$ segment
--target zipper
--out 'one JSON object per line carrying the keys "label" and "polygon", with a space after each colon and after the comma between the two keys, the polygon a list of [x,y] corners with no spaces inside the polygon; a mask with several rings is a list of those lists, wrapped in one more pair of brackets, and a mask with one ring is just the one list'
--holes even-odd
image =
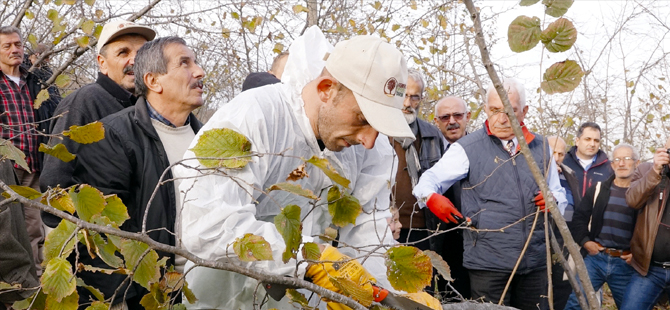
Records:
{"label": "zipper", "polygon": [[[520,200],[522,203],[522,214],[521,218],[526,217],[526,209],[523,193],[521,186],[521,183],[519,175],[518,170],[514,157],[512,157],[512,162],[515,175],[516,179],[517,186],[519,193]],[[521,238],[521,250],[523,250],[526,238],[528,238],[527,224],[524,220],[522,227],[522,234],[523,238]],[[521,263],[525,264],[525,258],[522,258]],[[523,270],[520,263],[520,269]]]}

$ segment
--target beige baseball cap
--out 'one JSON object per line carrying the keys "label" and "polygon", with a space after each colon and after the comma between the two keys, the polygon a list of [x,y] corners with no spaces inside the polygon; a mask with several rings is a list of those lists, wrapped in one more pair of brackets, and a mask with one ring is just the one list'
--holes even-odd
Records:
{"label": "beige baseball cap", "polygon": [[134,23],[129,21],[120,20],[118,21],[113,21],[105,24],[102,30],[97,43],[97,53],[99,54],[102,47],[116,38],[123,35],[128,34],[135,34],[140,35],[144,37],[149,41],[153,40],[156,36],[156,32],[152,29],[146,26],[140,25]]}
{"label": "beige baseball cap", "polygon": [[402,112],[408,73],[406,61],[400,51],[390,44],[378,37],[366,35],[352,38],[338,43],[328,57],[326,63],[326,68],[332,76],[352,91],[363,114],[370,125],[376,130],[390,137],[415,138]]}

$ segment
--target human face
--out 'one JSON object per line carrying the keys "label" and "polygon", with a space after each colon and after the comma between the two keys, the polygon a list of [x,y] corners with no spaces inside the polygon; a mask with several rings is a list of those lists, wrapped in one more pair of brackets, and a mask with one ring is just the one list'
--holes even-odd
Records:
{"label": "human face", "polygon": [[[504,106],[497,92],[491,92],[488,98],[488,102],[485,106],[485,112],[487,113],[489,130],[495,136],[503,140],[511,140],[514,136],[510,121],[507,115],[504,111]],[[519,123],[522,123],[528,110],[528,106],[521,107],[519,101],[519,96],[516,91],[508,90],[508,96],[517,119]]]}
{"label": "human face", "polygon": [[348,91],[338,90],[336,95],[331,99],[321,105],[318,115],[317,127],[318,137],[330,151],[340,151],[346,147],[353,145],[362,144],[365,148],[370,149],[374,146],[378,133],[367,121],[359,107],[352,92]]}
{"label": "human face", "polygon": [[397,210],[396,211],[392,211],[392,216],[391,218],[387,218],[387,221],[389,225],[389,229],[392,231],[394,240],[398,240],[399,239],[402,226],[401,222],[399,220],[399,214]]}
{"label": "human face", "polygon": [[403,112],[408,124],[412,124],[416,120],[418,113],[418,107],[420,102],[422,98],[421,85],[415,81],[411,78],[408,78],[408,82],[406,88],[406,92],[403,104]]}
{"label": "human face", "polygon": [[582,136],[575,139],[575,145],[577,148],[577,157],[584,159],[590,159],[594,157],[597,153],[600,147],[601,137],[600,131],[594,128],[586,127],[583,131]]}
{"label": "human face", "polygon": [[140,47],[147,42],[146,38],[139,35],[130,34],[121,36],[117,38],[105,46],[105,55],[98,55],[98,62],[101,72],[125,89],[131,92],[135,91],[134,80],[135,77],[133,69],[135,56]]}
{"label": "human face", "polygon": [[560,138],[555,138],[551,137],[553,138],[548,138],[548,142],[553,151],[553,156],[557,164],[559,165],[563,162],[566,152],[566,144],[564,140]]}
{"label": "human face", "polygon": [[16,32],[11,34],[4,34],[0,35],[0,62],[3,66],[8,67],[16,67],[20,65],[23,61],[24,53],[23,45],[20,36]]}
{"label": "human face", "polygon": [[197,64],[194,52],[186,46],[177,43],[173,43],[166,46],[164,50],[164,57],[168,60],[167,67],[167,72],[158,76],[157,80],[161,87],[162,95],[177,109],[182,108],[191,111],[203,104],[203,85],[202,80],[204,76],[204,72],[201,67]]}
{"label": "human face", "polygon": [[611,162],[611,165],[617,179],[626,179],[631,178],[634,171],[638,163],[638,160],[635,160],[633,150],[627,147],[621,147],[613,153],[613,158]]}
{"label": "human face", "polygon": [[470,113],[466,108],[464,102],[457,98],[446,98],[438,103],[436,114],[434,118],[435,123],[449,143],[453,143],[465,135],[466,128],[470,118]]}

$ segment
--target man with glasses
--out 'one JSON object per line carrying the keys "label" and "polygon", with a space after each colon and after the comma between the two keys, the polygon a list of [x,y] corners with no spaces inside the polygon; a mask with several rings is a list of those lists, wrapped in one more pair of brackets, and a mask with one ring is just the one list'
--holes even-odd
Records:
{"label": "man with glasses", "polygon": [[426,213],[418,207],[416,198],[412,195],[412,191],[422,173],[430,168],[441,158],[444,148],[444,144],[439,130],[427,122],[418,118],[418,109],[423,97],[422,95],[425,88],[424,81],[419,71],[411,68],[408,72],[408,79],[403,106],[403,112],[406,120],[416,137],[416,140],[405,138],[394,138],[393,146],[397,155],[398,167],[396,178],[396,183],[392,191],[392,201],[399,211],[399,216],[402,227],[400,234],[399,242],[403,243],[421,241],[412,245],[427,251],[430,247],[427,237],[429,233],[426,229]]}
{"label": "man with glasses", "polygon": [[445,151],[455,142],[466,134],[466,128],[471,116],[471,112],[468,110],[466,102],[462,99],[454,96],[450,96],[442,99],[435,104],[435,114],[434,121],[444,136],[448,143],[445,144]]}
{"label": "man with glasses", "polygon": [[[487,120],[482,128],[465,136],[452,145],[437,164],[423,174],[412,193],[442,220],[459,224],[469,217],[471,225],[482,231],[463,230],[464,242],[463,264],[469,273],[472,300],[482,298],[486,303],[503,301],[504,305],[522,309],[536,309],[546,291],[547,279],[543,216],[539,216],[537,224],[532,231],[535,212],[545,211],[545,201],[532,175],[525,159],[519,152],[520,148],[501,100],[492,84],[488,89],[484,109],[487,115]],[[514,113],[522,128],[526,142],[542,173],[547,176],[547,183],[562,213],[566,205],[565,192],[559,181],[555,162],[551,157],[550,148],[544,137],[530,132],[523,123],[528,107],[525,103],[525,88],[515,79],[506,79],[503,84],[508,94]],[[453,204],[441,194],[460,180],[463,215],[459,211],[451,212]],[[516,272],[506,295],[502,294],[513,271]],[[514,269],[520,258],[518,269]],[[528,238],[531,242],[525,247]]]}
{"label": "man with glasses", "polygon": [[[633,233],[637,211],[629,206],[626,202],[626,192],[630,186],[635,169],[638,163],[639,156],[634,148],[630,145],[621,143],[615,147],[611,156],[611,166],[615,174],[605,181],[599,182],[588,189],[580,204],[576,207],[570,227],[574,240],[588,252],[584,260],[591,282],[595,290],[599,290],[604,283],[608,284],[617,307],[621,308],[625,290],[635,270],[626,262],[631,260],[630,243]],[[566,305],[565,310],[581,309],[573,291]]]}

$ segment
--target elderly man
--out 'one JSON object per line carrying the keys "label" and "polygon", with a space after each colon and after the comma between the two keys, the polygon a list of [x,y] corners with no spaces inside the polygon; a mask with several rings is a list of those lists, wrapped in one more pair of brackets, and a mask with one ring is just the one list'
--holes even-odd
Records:
{"label": "elderly man", "polygon": [[[73,174],[75,182],[89,184],[107,194],[117,194],[125,204],[131,217],[120,228],[134,233],[141,230],[145,209],[150,208],[146,223],[151,238],[165,244],[177,245],[180,202],[178,192],[179,181],[172,181],[172,174],[169,170],[161,180],[161,175],[172,164],[180,160],[201,126],[199,122],[190,112],[203,104],[202,93],[204,72],[196,62],[195,55],[183,39],[176,37],[165,37],[146,43],[137,53],[134,70],[137,75],[135,90],[139,97],[135,105],[102,119],[107,136],[99,142],[81,146]],[[100,289],[106,297],[111,297],[126,276],[83,273],[79,275],[88,284]],[[147,291],[134,282],[126,294],[117,294],[114,304],[120,303],[126,295],[126,304],[131,309],[140,306],[139,301]],[[182,271],[185,259],[169,255],[169,265],[175,265],[177,270]],[[79,260],[88,265],[91,260],[84,249]],[[84,289],[79,291],[82,300],[89,300],[81,294],[90,294]],[[161,182],[157,193],[148,205],[156,186]]]}
{"label": "elderly man", "polygon": [[420,242],[413,245],[423,250],[431,249],[428,240],[429,233],[426,229],[426,217],[425,210],[421,210],[416,203],[416,198],[412,195],[412,191],[422,173],[434,165],[442,157],[444,146],[439,130],[425,121],[418,118],[418,110],[423,97],[425,84],[420,72],[411,68],[408,73],[407,87],[403,104],[403,112],[406,120],[415,136],[416,140],[409,138],[394,138],[393,146],[398,157],[398,171],[396,175],[396,183],[392,191],[392,199],[399,212],[399,217],[402,227],[398,241],[402,243],[409,242]]}
{"label": "elderly man", "polygon": [[450,96],[442,99],[437,102],[435,106],[434,122],[440,130],[448,143],[445,144],[445,151],[454,143],[465,135],[467,125],[471,117],[471,113],[468,109],[466,102],[462,99],[454,96]]}
{"label": "elderly man", "polygon": [[[332,221],[325,203],[311,204],[309,199],[281,191],[262,192],[273,184],[285,182],[289,174],[304,162],[300,158],[325,157],[333,167],[351,182],[346,191],[358,199],[363,209],[354,223],[339,228],[338,242],[348,247],[339,249],[351,258],[366,255],[383,245],[394,243],[386,218],[391,216],[389,210],[390,196],[389,179],[395,175],[392,148],[386,135],[412,139],[413,134],[401,112],[407,78],[406,60],[395,47],[376,37],[360,36],[341,42],[333,49],[318,28],[314,27],[293,43],[281,83],[253,89],[242,93],[217,112],[203,128],[202,133],[218,128],[230,128],[244,135],[251,141],[251,150],[264,156],[256,157],[243,169],[214,173],[183,168],[177,169],[177,175],[185,178],[181,186],[184,201],[182,239],[186,249],[205,259],[222,260],[236,257],[229,245],[249,232],[262,237],[271,245],[273,260],[248,263],[244,265],[268,274],[308,276],[319,285],[328,285],[328,275],[320,265],[307,266],[296,263],[303,259],[300,252],[286,264],[281,261],[286,243],[272,221],[287,205],[297,205],[301,208],[302,242],[324,242],[314,236],[322,234]],[[264,296],[256,280],[239,274],[196,266],[187,275],[187,282],[198,298],[198,302],[187,306],[194,309],[253,309],[255,299]],[[316,194],[325,194],[330,186],[338,186],[315,167],[308,164],[304,170],[310,176],[294,182]],[[390,288],[383,261],[378,255],[368,256],[363,265],[382,287]],[[268,308],[290,309],[287,297],[277,302],[269,300]],[[335,260],[333,247],[321,245],[323,252],[320,260]],[[185,164],[198,167],[198,163],[192,160]],[[195,157],[189,150],[184,158]],[[305,37],[313,38],[307,43]]]}
{"label": "elderly man", "polygon": [[[576,208],[570,228],[575,241],[586,250],[588,254],[584,260],[593,288],[598,290],[607,282],[618,309],[621,306],[625,290],[635,270],[625,261],[631,259],[630,248],[630,243],[634,228],[637,211],[627,205],[625,195],[631,183],[632,177],[640,157],[631,145],[621,143],[615,147],[611,156],[611,166],[614,171],[614,175],[604,182],[598,182],[588,189],[580,204]],[[574,293],[571,294],[565,309],[581,309]]]}
{"label": "elderly man", "polygon": [[[22,167],[15,163],[12,163],[20,185],[27,186],[39,191],[39,178],[42,171],[42,154],[38,152],[39,144],[44,137],[39,135],[37,131],[48,134],[47,120],[53,115],[57,101],[45,101],[39,109],[34,109],[33,102],[42,88],[39,78],[21,66],[24,59],[24,48],[19,29],[12,26],[2,26],[0,30],[0,125],[0,138],[10,141],[25,154],[27,167]],[[39,210],[32,208],[25,208],[25,218],[36,268],[37,274],[41,275],[42,250],[44,239],[44,230]]]}
{"label": "elderly man", "polygon": [[[454,143],[435,166],[424,173],[414,191],[415,196],[444,221],[459,222],[465,216],[472,219],[471,224],[478,229],[491,230],[483,233],[472,230],[464,231],[464,266],[469,270],[472,299],[482,298],[487,301],[498,302],[527,239],[532,238],[521,260],[509,290],[502,298],[505,305],[523,309],[535,309],[546,291],[546,262],[544,226],[540,218],[531,236],[532,214],[545,209],[544,200],[524,158],[519,152],[519,146],[501,100],[492,85],[488,90],[484,108],[488,118],[483,128],[471,133]],[[508,93],[515,115],[520,123],[531,152],[547,179],[551,191],[559,204],[559,209],[563,211],[566,204],[564,191],[560,186],[555,163],[551,158],[548,145],[543,137],[532,133],[522,124],[528,109],[525,103],[525,91],[523,86],[514,79],[508,79],[503,84]],[[439,210],[450,210],[447,206],[453,206],[449,200],[440,194],[461,179],[463,215],[459,213],[440,212]],[[504,232],[494,231],[505,226]]]}
{"label": "elderly man", "polygon": [[[114,21],[106,24],[101,32],[97,45],[97,63],[100,71],[96,82],[82,87],[68,96],[61,102],[56,110],[55,115],[64,114],[51,124],[51,131],[59,134],[73,125],[81,126],[101,119],[109,115],[131,106],[135,103],[136,98],[133,94],[135,87],[134,82],[135,76],[133,71],[135,54],[144,43],[154,38],[156,34],[152,29],[126,21]],[[66,163],[54,157],[46,156],[45,161],[45,168],[40,179],[40,185],[42,190],[59,185],[65,187],[73,184],[72,176],[75,160]],[[69,151],[77,155],[79,144],[66,137],[55,137],[50,140],[50,146],[62,142]],[[59,223],[60,219],[43,211],[42,216],[46,226],[54,227]]]}
{"label": "elderly man", "polygon": [[670,294],[670,212],[668,212],[667,201],[670,194],[670,171],[667,166],[670,162],[670,156],[667,152],[670,148],[670,139],[668,139],[663,147],[657,148],[653,158],[653,163],[643,163],[639,165],[633,176],[631,185],[626,194],[626,203],[638,212],[634,230],[630,245],[632,256],[630,263],[635,270],[626,290],[620,310],[652,310],[662,293]]}
{"label": "elderly man", "polygon": [[584,122],[578,129],[575,144],[568,152],[565,157],[563,164],[573,170],[579,185],[579,191],[572,194],[576,197],[583,197],[587,189],[598,182],[607,180],[613,173],[611,165],[607,164],[608,159],[606,153],[600,150],[601,142],[601,128],[596,122]]}

